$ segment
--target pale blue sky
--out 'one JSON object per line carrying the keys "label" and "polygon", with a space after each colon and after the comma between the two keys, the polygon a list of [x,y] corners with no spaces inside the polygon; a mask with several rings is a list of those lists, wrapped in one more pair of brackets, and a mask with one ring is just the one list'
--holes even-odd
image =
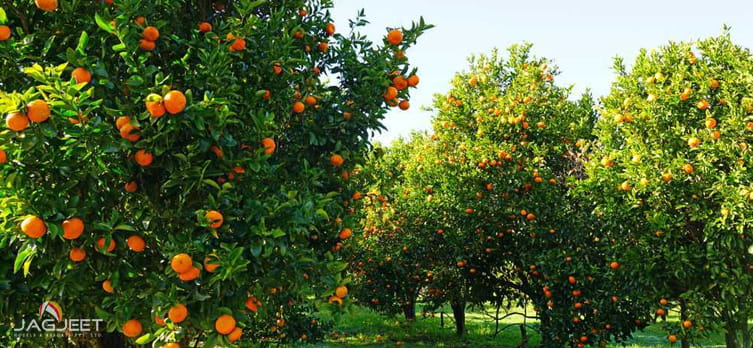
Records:
{"label": "pale blue sky", "polygon": [[670,40],[676,41],[696,39],[720,34],[723,24],[731,25],[733,41],[748,48],[753,47],[753,1],[648,0],[624,1],[594,0],[540,0],[536,1],[482,0],[336,0],[333,14],[339,31],[348,30],[348,18],[353,18],[362,7],[371,24],[362,31],[377,42],[387,26],[406,26],[423,15],[427,22],[437,26],[420,38],[419,44],[406,52],[412,64],[418,67],[421,80],[419,88],[412,91],[410,111],[392,110],[383,123],[389,130],[373,139],[388,142],[415,129],[429,129],[431,113],[419,110],[421,105],[430,105],[434,94],[447,91],[454,72],[466,69],[466,57],[473,53],[487,53],[494,47],[505,48],[512,44],[526,41],[534,43],[534,54],[553,59],[562,72],[556,82],[565,85],[573,84],[577,94],[590,87],[595,97],[607,93],[614,76],[611,70],[612,58],[617,55],[624,57],[629,64],[641,47],[652,48],[663,44]]}

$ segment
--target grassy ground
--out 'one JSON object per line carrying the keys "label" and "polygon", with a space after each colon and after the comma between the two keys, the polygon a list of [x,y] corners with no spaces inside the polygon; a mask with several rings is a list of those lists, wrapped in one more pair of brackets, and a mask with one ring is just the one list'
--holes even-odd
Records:
{"label": "grassy ground", "polygon": [[[454,335],[454,323],[451,319],[451,315],[445,315],[444,327],[440,327],[440,317],[438,313],[434,318],[420,318],[415,322],[405,322],[402,317],[390,318],[362,307],[355,307],[351,311],[339,319],[334,329],[339,334],[329,337],[327,341],[313,346],[319,348],[352,347],[394,347],[400,345],[404,347],[517,347],[520,341],[520,329],[514,326],[493,338],[494,323],[479,312],[467,313],[467,322],[468,336],[461,340]],[[630,348],[670,347],[665,334],[657,327],[651,327],[635,334],[635,338],[626,345]],[[718,334],[698,343],[695,347],[724,347],[723,337]],[[529,328],[528,332],[530,336],[529,347],[537,347],[539,340],[533,329]],[[513,317],[503,322],[500,326],[522,322],[521,318]],[[622,347],[622,345],[613,344],[609,347]]]}

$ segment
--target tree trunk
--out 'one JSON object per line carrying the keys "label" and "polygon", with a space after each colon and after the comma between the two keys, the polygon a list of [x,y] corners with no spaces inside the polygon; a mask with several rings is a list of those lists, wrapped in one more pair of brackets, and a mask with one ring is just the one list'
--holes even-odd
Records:
{"label": "tree trunk", "polygon": [[520,348],[526,348],[528,343],[528,338],[526,327],[525,323],[520,325],[521,337],[521,343],[517,346]]}
{"label": "tree trunk", "polygon": [[409,301],[409,303],[404,304],[403,307],[403,313],[405,317],[406,320],[411,321],[415,321],[416,317],[415,302],[411,301]]}
{"label": "tree trunk", "polygon": [[751,333],[750,329],[748,325],[747,319],[743,319],[741,328],[742,334],[743,344],[743,348],[753,348],[753,342],[751,342]]}
{"label": "tree trunk", "polygon": [[554,340],[551,333],[549,328],[551,321],[550,317],[544,315],[540,316],[540,326],[539,330],[541,334],[541,345],[539,346],[546,348],[559,347],[563,346],[561,343]]}
{"label": "tree trunk", "polygon": [[106,333],[103,333],[99,340],[102,348],[126,348],[126,343],[124,337],[121,333],[117,332],[110,332]]}
{"label": "tree trunk", "polygon": [[466,334],[465,317],[465,301],[459,301],[457,302],[454,301],[450,303],[452,309],[456,327],[456,334],[461,337]]}

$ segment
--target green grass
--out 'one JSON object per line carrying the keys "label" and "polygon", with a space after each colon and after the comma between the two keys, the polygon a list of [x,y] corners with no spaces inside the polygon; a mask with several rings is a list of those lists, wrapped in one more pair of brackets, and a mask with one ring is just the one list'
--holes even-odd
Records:
{"label": "green grass", "polygon": [[[444,328],[440,326],[440,315],[431,318],[420,318],[414,322],[407,322],[401,317],[388,317],[365,308],[357,306],[338,319],[334,328],[340,337],[329,336],[325,342],[314,345],[307,345],[304,347],[330,348],[343,347],[394,347],[400,342],[403,347],[517,347],[520,341],[520,331],[518,327],[512,327],[493,338],[494,322],[480,312],[468,312],[466,320],[468,335],[464,338],[458,338],[454,332],[454,323],[451,318],[451,314],[445,314]],[[659,326],[653,326],[635,333],[634,339],[625,346],[631,348],[670,347],[665,334]],[[719,333],[697,343],[694,347],[724,347],[723,335]],[[529,327],[529,347],[537,347],[539,340],[534,329]],[[500,326],[522,322],[522,318],[517,316],[506,319]],[[609,347],[624,347],[617,343]]]}

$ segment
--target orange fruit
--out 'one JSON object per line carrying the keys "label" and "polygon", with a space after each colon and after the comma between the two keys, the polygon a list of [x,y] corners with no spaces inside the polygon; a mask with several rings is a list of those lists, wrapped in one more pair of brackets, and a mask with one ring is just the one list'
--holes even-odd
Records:
{"label": "orange fruit", "polygon": [[139,129],[135,126],[129,123],[128,123],[123,126],[124,127],[119,128],[120,132],[120,136],[125,139],[132,142],[138,141],[140,139],[140,135],[136,132],[135,131]]}
{"label": "orange fruit", "polygon": [[385,101],[388,101],[393,100],[398,96],[398,92],[397,88],[391,86],[389,87],[388,87],[383,95]]}
{"label": "orange fruit", "polygon": [[420,81],[420,79],[417,75],[413,75],[408,78],[408,84],[410,87],[414,87],[417,86]]}
{"label": "orange fruit", "polygon": [[326,53],[328,50],[329,44],[326,42],[320,42],[318,46],[319,50],[324,53]]}
{"label": "orange fruit", "polygon": [[121,116],[116,119],[116,127],[119,131],[124,125],[129,124],[131,120],[131,117],[129,116]]}
{"label": "orange fruit", "polygon": [[11,35],[11,30],[8,26],[4,25],[0,25],[0,41],[5,41],[9,39]]}
{"label": "orange fruit", "polygon": [[104,281],[103,280],[102,287],[105,292],[106,292],[111,294],[114,293],[114,289],[110,280],[109,279]]}
{"label": "orange fruit", "polygon": [[669,302],[668,301],[667,299],[661,298],[663,299],[659,299],[661,300],[659,301],[662,306],[667,306]]}
{"label": "orange fruit", "polygon": [[190,255],[185,253],[181,253],[174,256],[171,261],[171,268],[177,273],[185,273],[189,271],[193,266],[193,261]]}
{"label": "orange fruit", "polygon": [[0,164],[4,164],[7,163],[7,156],[6,152],[2,149],[0,149]]}
{"label": "orange fruit", "polygon": [[618,262],[614,261],[610,263],[610,268],[613,270],[617,270],[620,266],[620,264]]}
{"label": "orange fruit", "polygon": [[234,342],[240,339],[242,335],[242,330],[240,327],[236,327],[228,336],[228,340],[231,342]]}
{"label": "orange fruit", "polygon": [[124,323],[122,327],[122,331],[125,336],[130,338],[134,338],[140,336],[142,332],[142,324],[136,319],[132,319]]}
{"label": "orange fruit", "polygon": [[186,105],[186,97],[182,92],[178,91],[170,91],[165,95],[163,100],[163,104],[167,112],[171,114],[176,114],[181,112],[185,109]]}
{"label": "orange fruit", "polygon": [[713,139],[720,139],[721,137],[721,133],[718,131],[712,131],[711,135]]}
{"label": "orange fruit", "polygon": [[707,129],[712,129],[716,127],[717,123],[716,119],[712,118],[707,118],[705,121],[705,125]]}
{"label": "orange fruit", "polygon": [[405,77],[401,76],[396,76],[398,77],[393,78],[393,87],[394,87],[400,91],[405,90],[408,86],[408,81]]}
{"label": "orange fruit", "polygon": [[410,104],[408,100],[402,100],[398,105],[401,110],[407,110],[410,108]]}
{"label": "orange fruit", "polygon": [[51,12],[55,11],[58,7],[58,0],[35,0],[35,4],[38,9],[40,9],[44,11]]}
{"label": "orange fruit", "polygon": [[352,230],[349,228],[343,228],[340,232],[338,236],[341,239],[346,239],[352,236]]}
{"label": "orange fruit", "polygon": [[212,26],[210,23],[206,22],[201,22],[198,27],[199,31],[203,33],[209,32],[212,30]]}
{"label": "orange fruit", "polygon": [[245,49],[246,47],[246,41],[242,38],[237,38],[230,47],[230,51],[232,52],[241,51]]}
{"label": "orange fruit", "polygon": [[279,64],[275,64],[274,66],[273,64],[273,71],[275,75],[279,75],[283,72],[282,68]]}
{"label": "orange fruit", "polygon": [[159,117],[163,116],[166,112],[166,110],[164,106],[161,102],[146,102],[146,107],[152,117]]}
{"label": "orange fruit", "polygon": [[156,43],[153,41],[148,40],[144,39],[141,39],[139,42],[139,48],[145,51],[153,51],[156,47]]}
{"label": "orange fruit", "polygon": [[306,105],[312,106],[317,104],[317,100],[315,97],[311,96],[307,96],[304,101]]}
{"label": "orange fruit", "polygon": [[568,282],[573,285],[577,283],[577,279],[573,276],[569,276],[568,278]]}
{"label": "orange fruit", "polygon": [[691,321],[689,320],[684,320],[682,324],[683,328],[688,329],[692,328],[693,325]]}
{"label": "orange fruit", "polygon": [[134,192],[138,189],[138,185],[135,181],[131,181],[125,184],[125,191],[130,193]]}
{"label": "orange fruit", "polygon": [[342,299],[343,298],[348,294],[348,290],[346,286],[342,285],[336,288],[335,293],[336,296]]}
{"label": "orange fruit", "polygon": [[163,347],[160,348],[181,348],[180,345],[180,344],[173,342],[169,343],[166,344],[161,346]]}
{"label": "orange fruit", "polygon": [[696,105],[697,108],[701,110],[705,110],[709,108],[710,106],[709,102],[705,100],[700,100]]}
{"label": "orange fruit", "polygon": [[305,109],[305,105],[301,102],[296,102],[293,104],[292,111],[295,113],[302,113]]}
{"label": "orange fruit", "polygon": [[676,343],[678,339],[676,335],[669,335],[668,337],[668,341],[671,343]]}
{"label": "orange fruit", "polygon": [[332,23],[327,23],[325,27],[325,33],[330,36],[334,35],[335,31],[335,25]]}
{"label": "orange fruit", "polygon": [[[105,242],[106,240],[103,236],[96,241],[97,250],[101,252],[103,251],[105,247]],[[112,239],[111,238],[110,242],[107,247],[107,252],[112,252],[116,247],[116,242]]]}
{"label": "orange fruit", "polygon": [[396,29],[390,30],[387,36],[387,40],[390,44],[395,45],[397,45],[401,43],[403,39],[403,34],[400,30]]}
{"label": "orange fruit", "polygon": [[138,164],[143,167],[149,166],[153,161],[153,156],[151,153],[147,152],[143,149],[142,149],[140,150],[139,150],[135,153],[134,158],[137,163]]}
{"label": "orange fruit", "polygon": [[718,80],[714,79],[713,79],[709,81],[709,86],[711,89],[715,89],[719,87],[720,86],[720,82]]}
{"label": "orange fruit", "polygon": [[690,164],[687,164],[683,165],[683,171],[688,174],[692,174],[694,171],[694,167]]}
{"label": "orange fruit", "polygon": [[139,16],[135,18],[134,21],[137,25],[143,26],[146,22],[146,21],[145,17],[141,16]]}
{"label": "orange fruit", "polygon": [[91,82],[92,78],[91,74],[89,73],[87,69],[80,67],[75,69],[71,72],[71,77],[74,78],[77,84],[84,83],[84,82],[89,83]]}
{"label": "orange fruit", "polygon": [[128,246],[132,251],[137,252],[143,252],[145,249],[145,242],[143,238],[137,235],[133,235],[129,237],[128,237],[126,241]]}
{"label": "orange fruit", "polygon": [[50,117],[51,113],[48,103],[42,100],[36,100],[27,104],[27,115],[28,119],[32,122],[38,123],[46,121]]}
{"label": "orange fruit", "polygon": [[655,313],[656,313],[656,315],[660,317],[664,317],[666,314],[665,310],[661,308],[657,309]]}
{"label": "orange fruit", "polygon": [[7,115],[5,120],[7,128],[19,132],[25,130],[29,125],[29,120],[24,114],[17,112],[11,113]]}
{"label": "orange fruit", "polygon": [[196,267],[191,267],[187,272],[179,274],[179,279],[183,281],[191,281],[197,279],[200,275],[200,269]]}
{"label": "orange fruit", "polygon": [[333,154],[330,158],[330,162],[333,166],[338,167],[342,166],[344,162],[344,160],[342,156],[338,154]]}
{"label": "orange fruit", "polygon": [[155,315],[154,319],[156,324],[160,326],[162,326],[166,325],[165,319]]}
{"label": "orange fruit", "polygon": [[80,262],[84,260],[86,257],[86,253],[85,249],[81,248],[73,247],[69,253],[69,257],[72,261],[76,262]]}
{"label": "orange fruit", "polygon": [[85,224],[79,217],[75,217],[70,219],[63,221],[62,225],[63,233],[63,238],[70,240],[76,239],[80,237],[85,229]]}
{"label": "orange fruit", "polygon": [[205,270],[211,273],[215,272],[220,266],[218,262],[219,260],[217,255],[213,253],[206,256],[203,263],[204,267]]}
{"label": "orange fruit", "polygon": [[152,26],[148,26],[143,30],[142,34],[143,38],[150,41],[155,41],[159,38],[160,34],[158,29],[156,27]]}
{"label": "orange fruit", "polygon": [[215,328],[218,333],[225,335],[230,334],[236,327],[236,322],[235,318],[230,315],[225,314],[217,318],[215,322]]}
{"label": "orange fruit", "polygon": [[171,307],[168,312],[168,318],[174,323],[179,323],[183,321],[187,318],[188,314],[188,310],[186,306],[180,303],[176,305]]}
{"label": "orange fruit", "polygon": [[261,142],[265,150],[265,154],[271,154],[275,152],[276,146],[275,141],[271,138],[263,138]]}
{"label": "orange fruit", "polygon": [[246,299],[245,305],[247,309],[253,311],[253,312],[257,312],[258,310],[258,306],[261,305],[259,301],[254,297],[253,296]]}
{"label": "orange fruit", "polygon": [[343,303],[342,299],[336,296],[331,296],[328,301],[329,304],[335,303],[339,303],[337,304],[342,307]]}
{"label": "orange fruit", "polygon": [[700,145],[701,141],[699,138],[695,137],[690,137],[687,142],[690,147],[696,147]]}
{"label": "orange fruit", "polygon": [[218,146],[214,145],[210,147],[210,151],[211,151],[219,158],[223,158],[223,153],[221,149]]}
{"label": "orange fruit", "polygon": [[22,221],[21,225],[21,229],[23,233],[29,237],[34,239],[42,237],[46,233],[47,229],[45,222],[41,219],[35,216],[30,216]]}
{"label": "orange fruit", "polygon": [[209,226],[216,229],[221,227],[224,221],[223,215],[219,212],[215,210],[211,210],[206,212],[205,216],[211,223]]}

